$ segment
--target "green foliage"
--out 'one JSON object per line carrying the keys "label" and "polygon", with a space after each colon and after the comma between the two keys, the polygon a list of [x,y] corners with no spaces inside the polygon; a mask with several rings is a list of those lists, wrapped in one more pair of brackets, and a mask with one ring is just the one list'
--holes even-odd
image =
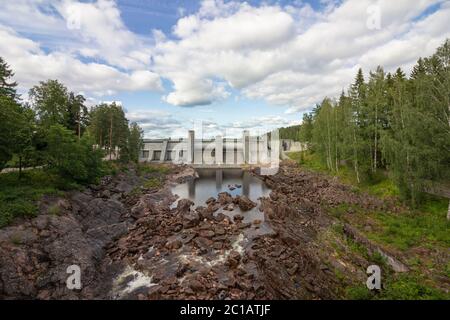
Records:
{"label": "green foliage", "polygon": [[63,178],[72,181],[83,183],[88,183],[93,182],[101,175],[102,161],[101,163],[102,153],[99,149],[93,148],[92,140],[87,134],[78,142],[72,132],[60,125],[54,125],[49,128],[47,135],[47,146],[46,153],[48,165],[48,170],[55,172]]}
{"label": "green foliage", "polygon": [[279,135],[280,139],[290,139],[296,141],[300,141],[300,126],[291,126],[289,127],[280,128],[279,131]]}
{"label": "green foliage", "polygon": [[59,215],[61,212],[61,210],[59,206],[57,205],[53,205],[48,208],[47,213],[51,215]]}
{"label": "green foliage", "polygon": [[140,175],[153,174],[155,173],[163,175],[167,174],[170,172],[170,168],[162,164],[152,164],[144,163],[138,165],[138,174]]}
{"label": "green foliage", "polygon": [[29,94],[30,100],[36,112],[39,119],[39,123],[43,126],[47,128],[53,125],[59,124],[63,126],[66,125],[68,114],[68,109],[67,111],[69,93],[67,89],[63,84],[56,80],[50,80],[46,81],[42,81],[37,85],[30,89]]}
{"label": "green foliage", "polygon": [[139,126],[137,123],[131,123],[127,143],[127,149],[126,147],[127,155],[124,155],[126,156],[121,155],[121,158],[129,158],[129,161],[134,161],[132,162],[138,163],[139,161],[139,155],[143,146],[143,131]]}
{"label": "green foliage", "polygon": [[143,184],[144,188],[152,189],[159,188],[162,184],[161,180],[157,178],[150,178]]}
{"label": "green foliage", "polygon": [[448,294],[434,287],[426,281],[421,276],[412,274],[401,274],[394,276],[390,276],[382,278],[383,288],[379,291],[371,291],[364,285],[359,285],[346,288],[346,298],[352,300],[446,300],[450,298]]}
{"label": "green foliage", "polygon": [[360,285],[356,286],[350,287],[346,289],[346,295],[347,299],[352,300],[370,300],[374,298],[374,293],[368,289],[365,285]]}
{"label": "green foliage", "polygon": [[[94,107],[91,111],[91,122],[89,127],[89,131],[95,142],[99,146],[108,150],[109,156],[112,160],[112,155],[115,149],[118,148],[126,150],[128,146],[128,141],[129,132],[128,121],[125,116],[123,108],[115,103],[110,104],[101,104]],[[124,160],[129,161],[128,151],[124,152],[121,152],[121,156],[125,155],[127,158]]]}
{"label": "green foliage", "polygon": [[[386,74],[382,68],[378,67],[375,72],[370,72],[368,80],[365,80],[362,70],[358,71],[354,82],[350,87],[347,94],[343,92],[337,103],[327,98],[310,113],[306,115],[300,131],[312,132],[312,135],[300,134],[302,140],[308,143],[310,151],[316,154],[322,163],[330,171],[337,175],[343,167],[351,168],[358,183],[369,183],[376,178],[380,171],[388,171],[396,187],[387,185],[380,187],[388,193],[381,196],[397,195],[409,200],[413,206],[417,206],[423,200],[423,195],[430,181],[445,181],[450,179],[450,91],[450,40],[447,40],[430,58],[419,59],[409,80],[400,68],[393,74]],[[382,190],[373,190],[376,194]],[[305,166],[312,165],[306,161]]]}
{"label": "green foliage", "polygon": [[58,194],[59,178],[40,169],[23,172],[24,178],[19,181],[19,173],[15,172],[0,174],[0,227],[7,225],[16,217],[28,217],[37,215],[37,202],[44,194]]}
{"label": "green foliage", "polygon": [[436,289],[429,285],[427,285],[423,278],[419,276],[404,274],[405,275],[400,275],[395,279],[387,283],[384,290],[381,293],[379,299],[388,300],[436,300],[449,299],[448,295]]}
{"label": "green foliage", "polygon": [[1,56],[0,59],[0,96],[5,97],[7,97],[13,100],[17,100],[18,97],[16,91],[17,83],[11,80],[13,78],[14,74],[10,67],[4,60]]}
{"label": "green foliage", "polygon": [[382,212],[378,213],[374,213],[374,218],[379,221],[382,227],[382,231],[368,235],[373,239],[394,246],[399,249],[404,250],[414,246],[427,245],[440,245],[444,247],[450,247],[450,222],[446,218],[446,206],[444,206],[445,201],[441,201],[442,205],[438,203],[426,205],[430,211],[425,211],[417,210],[396,215]]}

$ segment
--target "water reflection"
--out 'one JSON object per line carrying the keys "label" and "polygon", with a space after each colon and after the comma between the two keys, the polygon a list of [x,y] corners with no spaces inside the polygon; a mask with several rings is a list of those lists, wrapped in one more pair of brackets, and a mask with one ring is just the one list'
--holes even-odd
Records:
{"label": "water reflection", "polygon": [[238,169],[198,169],[197,171],[199,178],[177,185],[172,189],[172,193],[178,195],[179,199],[186,198],[194,202],[196,206],[200,205],[204,206],[207,199],[211,197],[217,198],[218,193],[223,192],[228,192],[234,197],[237,195],[244,195],[248,197],[253,201],[258,203],[257,207],[247,212],[243,212],[238,208],[231,212],[223,211],[223,213],[231,216],[239,213],[244,215],[244,222],[251,222],[256,219],[264,221],[264,217],[263,213],[259,211],[259,202],[258,198],[268,196],[271,190],[259,179],[248,172]]}

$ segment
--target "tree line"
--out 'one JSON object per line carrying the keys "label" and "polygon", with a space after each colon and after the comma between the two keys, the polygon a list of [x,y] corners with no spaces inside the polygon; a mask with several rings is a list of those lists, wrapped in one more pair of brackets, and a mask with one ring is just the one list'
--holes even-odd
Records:
{"label": "tree line", "polygon": [[304,114],[299,136],[330,170],[336,172],[344,165],[351,167],[358,182],[373,178],[380,170],[389,174],[398,186],[402,196],[411,200],[413,205],[419,203],[422,195],[432,181],[449,181],[450,177],[450,40],[447,40],[432,56],[418,60],[408,78],[400,67],[393,73],[386,73],[381,66],[369,73],[367,81],[361,69],[357,73],[354,83],[336,100],[326,98],[309,113]]}
{"label": "tree line", "polygon": [[142,144],[143,130],[135,123],[131,123],[126,119],[124,109],[115,103],[109,104],[103,103],[89,108],[85,105],[86,100],[84,96],[70,91],[67,87],[57,80],[49,80],[41,82],[30,89],[28,95],[29,99],[25,103],[17,92],[17,82],[13,81],[14,73],[4,59],[0,57],[0,128],[0,171],[9,163],[13,162],[21,171],[22,167],[42,165],[47,170],[55,172],[64,178],[83,183],[94,181],[101,173],[102,167],[102,160],[107,154],[111,160],[114,150],[119,150],[118,159],[123,162],[138,161],[140,151]]}

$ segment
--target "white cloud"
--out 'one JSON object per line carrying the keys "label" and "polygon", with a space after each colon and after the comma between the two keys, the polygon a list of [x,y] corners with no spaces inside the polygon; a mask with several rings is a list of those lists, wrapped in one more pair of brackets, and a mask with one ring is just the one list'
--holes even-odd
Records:
{"label": "white cloud", "polygon": [[[304,1],[295,1],[284,7],[272,1],[264,2],[258,7],[239,1],[203,0],[197,13],[185,16],[186,10],[179,10],[179,19],[168,34],[156,29],[146,38],[134,34],[124,25],[117,3],[111,0],[84,1],[68,0],[16,0],[3,2],[0,14],[0,53],[12,66],[23,90],[47,78],[58,78],[72,89],[98,96],[108,95],[118,91],[162,90],[161,77],[171,81],[173,87],[161,97],[167,103],[178,106],[192,106],[205,105],[228,98],[232,91],[251,99],[263,99],[270,104],[283,106],[289,114],[310,108],[327,96],[336,96],[352,82],[358,68],[362,67],[367,72],[382,64],[388,71],[401,65],[407,72],[419,57],[430,55],[450,34],[448,19],[450,15],[450,2],[443,0],[416,0],[413,5],[410,0],[349,0],[345,1],[323,0],[321,10],[316,10]],[[381,15],[379,30],[368,28],[368,8],[374,5],[379,7]],[[421,16],[426,9],[440,3],[440,9],[425,18]]]}
{"label": "white cloud", "polygon": [[74,25],[69,29],[77,38],[82,46],[79,53],[98,58],[112,65],[128,69],[134,69],[148,67],[150,63],[151,49],[138,37],[126,28],[121,18],[119,10],[114,1],[106,0],[101,0],[91,3],[86,3],[73,0],[63,0],[54,5],[66,22]]}
{"label": "white cloud", "polygon": [[71,90],[78,91],[82,91],[100,96],[111,94],[117,91],[161,90],[161,83],[158,75],[149,71],[143,70],[132,71],[128,73],[120,71],[116,68],[104,64],[94,63],[84,63],[71,55],[64,52],[55,51],[50,53],[46,53],[37,42],[22,37],[9,28],[0,27],[0,56],[4,57],[15,72],[15,79],[19,82],[20,88],[25,90],[36,84],[40,81],[48,79],[57,79],[68,85]]}
{"label": "white cloud", "polygon": [[[174,82],[174,90],[165,97],[167,102],[176,105],[186,106],[207,104],[224,97],[230,88],[240,89],[249,98],[264,99],[271,104],[286,106],[288,114],[310,108],[327,96],[336,96],[351,83],[358,68],[362,67],[366,73],[378,65],[384,65],[388,71],[401,65],[407,72],[419,57],[431,54],[450,34],[446,23],[450,14],[449,1],[419,0],[412,5],[410,0],[389,1],[349,0],[339,5],[337,1],[325,1],[326,7],[320,11],[315,11],[307,4],[292,5],[284,7],[276,5],[265,5],[253,7],[246,3],[208,0],[203,2],[199,13],[181,18],[172,30],[177,39],[157,42],[154,53],[155,71]],[[367,9],[374,5],[378,6],[380,13],[380,30],[369,28],[367,22],[371,14]],[[419,17],[427,8],[440,2],[441,8],[426,18]],[[222,94],[216,94],[220,82]]]}

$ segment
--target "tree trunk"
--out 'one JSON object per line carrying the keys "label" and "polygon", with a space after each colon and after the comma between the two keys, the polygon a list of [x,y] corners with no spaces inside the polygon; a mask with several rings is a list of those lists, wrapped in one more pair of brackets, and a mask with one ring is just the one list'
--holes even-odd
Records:
{"label": "tree trunk", "polygon": [[334,110],[335,118],[335,162],[336,172],[340,171],[339,170],[338,155],[338,127],[337,114],[337,110]]}
{"label": "tree trunk", "polygon": [[19,156],[19,181],[22,177],[22,156]]}
{"label": "tree trunk", "polygon": [[78,140],[80,141],[81,136],[80,127],[80,110],[78,113]]}
{"label": "tree trunk", "polygon": [[110,122],[109,139],[109,160],[113,159],[112,158],[112,139],[113,121],[112,116],[111,114]]}
{"label": "tree trunk", "polygon": [[450,220],[450,201],[449,199],[449,204],[447,216],[447,220]]}
{"label": "tree trunk", "polygon": [[377,167],[377,149],[378,139],[377,134],[378,134],[377,130],[378,124],[378,108],[376,104],[375,109],[375,127],[374,146],[374,159],[373,168],[373,172],[376,173]]}
{"label": "tree trunk", "polygon": [[327,133],[328,139],[327,156],[327,162],[329,169],[333,171],[333,167],[331,153],[331,140],[330,125],[330,121],[329,114],[327,114]]}
{"label": "tree trunk", "polygon": [[356,147],[356,135],[355,128],[353,128],[353,132],[354,152],[354,167],[357,179],[358,185],[360,182],[359,174],[358,163],[358,155]]}

